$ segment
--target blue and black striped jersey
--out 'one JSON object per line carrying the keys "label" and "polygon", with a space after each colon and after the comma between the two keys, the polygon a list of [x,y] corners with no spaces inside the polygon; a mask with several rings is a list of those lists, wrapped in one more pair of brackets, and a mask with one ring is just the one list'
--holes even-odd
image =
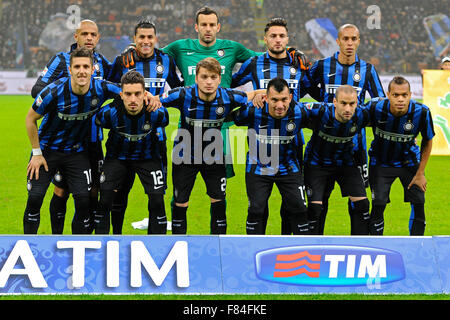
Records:
{"label": "blue and black striped jersey", "polygon": [[304,105],[310,111],[312,135],[305,149],[305,164],[312,166],[330,166],[334,167],[349,166],[355,166],[359,165],[354,158],[354,137],[359,133],[361,129],[368,125],[370,120],[369,113],[365,108],[357,107],[354,115],[348,122],[344,123],[339,122],[335,116],[335,107],[333,103],[308,103]]}
{"label": "blue and black striped jersey", "polygon": [[432,117],[428,107],[411,99],[410,101],[407,113],[400,117],[395,117],[390,111],[390,101],[386,99],[377,100],[371,101],[365,106],[369,112],[371,117],[371,124],[373,131],[374,138],[369,149],[370,165],[378,165],[386,167],[408,167],[416,165],[420,162],[420,149],[416,142],[416,138],[420,132],[423,140],[431,140],[435,135]]}
{"label": "blue and black striped jersey", "polygon": [[231,87],[234,88],[245,84],[251,81],[254,89],[266,89],[270,80],[276,77],[280,77],[284,79],[288,82],[289,88],[293,96],[293,100],[297,101],[309,92],[312,85],[308,77],[308,73],[293,67],[290,55],[283,59],[276,59],[271,57],[267,51],[265,54],[250,58],[242,64],[238,72],[233,74]]}
{"label": "blue and black striped jersey", "polygon": [[[359,104],[363,106],[367,92],[371,98],[386,96],[377,72],[374,66],[361,59],[356,55],[354,64],[348,65],[343,65],[338,60],[339,51],[332,56],[316,61],[310,70],[310,75],[313,86],[320,86],[320,101],[332,103],[336,91],[339,86],[348,84],[354,87],[357,91]],[[360,134],[356,135],[354,139],[355,149],[358,165],[362,165],[367,164],[367,154],[366,133],[364,127]]]}
{"label": "blue and black striped jersey", "polygon": [[72,92],[70,78],[62,78],[50,84],[43,89],[35,100],[32,106],[34,111],[43,116],[43,118],[38,130],[41,149],[69,153],[80,152],[86,149],[87,137],[92,124],[92,117],[101,107],[106,100],[117,97],[120,92],[120,88],[116,85],[105,80],[91,79],[90,87],[87,93],[83,95],[77,95]]}
{"label": "blue and black striped jersey", "polygon": [[143,109],[138,115],[131,115],[127,112],[121,98],[116,98],[113,102],[107,105],[98,112],[95,118],[96,124],[106,129],[110,129],[106,143],[106,159],[133,160],[156,159],[161,159],[161,156],[158,141],[159,140],[156,134],[156,128],[167,126],[169,118],[167,109],[163,107],[155,111],[151,112],[145,111],[145,105]]}
{"label": "blue and black striped jersey", "polygon": [[357,90],[358,98],[358,102],[360,105],[364,104],[367,92],[371,98],[380,97],[385,97],[385,93],[378,75],[373,65],[361,59],[356,54],[355,62],[350,65],[342,65],[338,60],[339,51],[332,56],[316,61],[309,71],[313,86],[320,86],[320,102],[332,102],[337,88],[343,85],[351,85]]}
{"label": "blue and black striped jersey", "polygon": [[[36,98],[40,91],[47,85],[61,78],[70,77],[69,69],[70,65],[70,56],[71,52],[77,48],[77,44],[75,43],[71,45],[69,52],[60,52],[53,56],[45,67],[32,89],[32,97]],[[93,77],[97,79],[107,79],[107,77],[110,72],[111,64],[103,55],[99,53],[94,50],[93,54],[94,56],[94,72]]]}
{"label": "blue and black striped jersey", "polygon": [[249,150],[246,160],[246,172],[261,175],[285,175],[291,173],[301,173],[301,160],[298,155],[299,150],[296,141],[302,128],[307,126],[309,118],[308,111],[302,104],[292,101],[286,116],[280,119],[273,118],[269,113],[267,102],[263,108],[256,108],[250,103],[248,107],[243,107],[233,111],[231,115],[237,126],[248,126],[248,131],[247,138],[249,146]]}
{"label": "blue and black striped jersey", "polygon": [[[199,97],[197,85],[186,87],[181,87],[173,89],[163,94],[160,98],[162,103],[166,108],[173,107],[180,110],[180,122],[177,136],[174,142],[174,151],[172,157],[173,162],[175,157],[185,163],[206,164],[216,163],[220,164],[224,164],[223,139],[220,131],[225,120],[232,109],[247,104],[247,96],[245,92],[221,87],[217,88],[215,100],[209,102],[201,100]],[[218,147],[214,150],[204,150],[212,143]]]}
{"label": "blue and black striped jersey", "polygon": [[[153,95],[161,95],[164,91],[166,83],[172,88],[174,88],[182,86],[182,82],[179,77],[176,71],[176,66],[173,58],[160,50],[154,48],[154,54],[148,58],[141,58],[137,61],[132,69],[137,71],[144,76],[145,82],[145,89]],[[117,56],[114,61],[108,79],[113,82],[120,83],[122,76],[131,69],[124,66],[122,60],[122,56]],[[165,141],[167,137],[164,128],[158,128],[160,141]]]}
{"label": "blue and black striped jersey", "polygon": [[146,58],[140,58],[135,63],[134,67],[130,69],[124,66],[122,60],[122,56],[117,56],[114,61],[109,75],[108,80],[113,82],[120,83],[121,77],[127,72],[132,69],[137,71],[144,76],[145,82],[145,89],[155,96],[163,93],[166,83],[173,89],[174,88],[182,86],[182,83],[176,71],[176,66],[172,57],[165,53],[155,48],[153,56]]}

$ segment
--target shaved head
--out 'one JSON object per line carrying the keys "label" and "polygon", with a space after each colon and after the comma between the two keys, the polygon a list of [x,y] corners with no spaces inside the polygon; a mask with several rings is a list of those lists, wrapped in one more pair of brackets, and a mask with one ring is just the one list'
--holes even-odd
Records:
{"label": "shaved head", "polygon": [[348,28],[352,28],[356,29],[356,30],[359,36],[359,30],[355,25],[351,24],[345,24],[341,26],[340,26],[338,30],[338,39],[342,34],[343,30]]}
{"label": "shaved head", "polygon": [[76,33],[79,33],[83,28],[84,27],[90,25],[88,26],[95,27],[98,31],[98,27],[97,25],[93,20],[85,19],[81,21],[80,22],[76,30]]}

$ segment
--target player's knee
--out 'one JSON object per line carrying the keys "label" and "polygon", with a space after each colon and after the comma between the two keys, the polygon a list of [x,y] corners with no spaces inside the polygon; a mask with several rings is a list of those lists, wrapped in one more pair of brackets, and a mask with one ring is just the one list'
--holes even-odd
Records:
{"label": "player's knee", "polygon": [[179,203],[180,202],[175,202],[175,206],[178,207],[180,207],[187,208],[189,204],[189,202]]}
{"label": "player's knee", "polygon": [[61,198],[66,198],[70,195],[69,194],[68,190],[55,186],[54,189],[54,194]]}

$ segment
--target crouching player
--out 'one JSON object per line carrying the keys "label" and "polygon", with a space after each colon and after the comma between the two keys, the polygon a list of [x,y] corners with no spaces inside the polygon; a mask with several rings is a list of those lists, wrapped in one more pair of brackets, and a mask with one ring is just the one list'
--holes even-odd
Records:
{"label": "crouching player", "polygon": [[144,107],[145,87],[145,79],[139,72],[132,70],[123,75],[121,79],[121,99],[117,98],[111,103],[103,108],[96,116],[96,124],[106,129],[110,129],[106,146],[106,155],[100,178],[100,198],[98,214],[95,220],[95,234],[108,234],[110,229],[110,216],[114,195],[126,178],[126,174],[130,170],[137,174],[149,199],[148,201],[149,221],[148,234],[166,234],[167,221],[164,204],[164,195],[166,187],[166,177],[163,172],[162,157],[155,128],[168,126],[168,111],[164,108],[160,108],[154,112]]}
{"label": "crouching player", "polygon": [[248,126],[248,136],[249,150],[246,161],[246,185],[249,204],[246,226],[247,234],[265,234],[264,215],[266,204],[275,183],[280,191],[292,232],[297,235],[309,233],[305,192],[297,144],[295,142],[300,132],[301,128],[306,127],[308,118],[308,110],[293,100],[287,81],[282,78],[274,78],[268,82],[266,102],[263,108],[247,107],[242,107],[230,113],[237,126]]}

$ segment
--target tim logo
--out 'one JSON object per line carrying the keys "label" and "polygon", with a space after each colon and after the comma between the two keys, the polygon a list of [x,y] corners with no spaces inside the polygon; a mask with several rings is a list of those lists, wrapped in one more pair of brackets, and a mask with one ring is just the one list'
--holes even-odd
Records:
{"label": "tim logo", "polygon": [[394,251],[376,248],[353,246],[327,245],[313,245],[309,246],[300,246],[277,248],[258,252],[255,257],[257,277],[263,280],[273,282],[285,284],[312,286],[368,286],[375,283],[380,284],[398,281],[405,278],[405,270],[403,260],[400,254]]}

